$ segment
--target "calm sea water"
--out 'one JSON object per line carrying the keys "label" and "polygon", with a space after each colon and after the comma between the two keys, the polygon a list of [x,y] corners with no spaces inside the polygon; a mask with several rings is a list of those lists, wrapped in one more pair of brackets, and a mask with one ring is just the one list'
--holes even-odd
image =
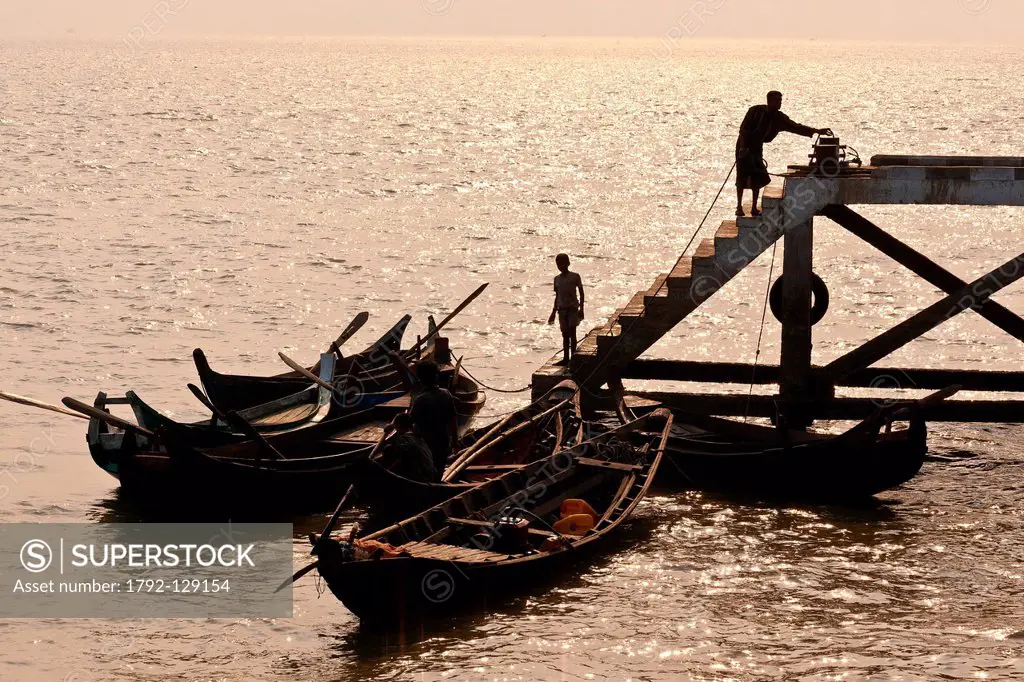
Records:
{"label": "calm sea water", "polygon": [[[353,347],[411,311],[422,333],[426,313],[442,313],[483,281],[492,283],[484,296],[453,323],[449,337],[471,372],[493,386],[518,389],[560,343],[547,318],[554,253],[569,252],[587,287],[589,323],[602,318],[673,263],[712,200],[730,164],[735,128],[746,108],[773,87],[787,92],[786,111],[799,122],[831,127],[863,153],[1020,154],[1019,131],[1024,120],[1020,50],[908,46],[537,40],[381,40],[152,42],[131,53],[114,43],[0,43],[0,150],[4,171],[0,191],[0,388],[50,401],[132,389],[182,418],[203,415],[183,385],[195,379],[189,351],[201,345],[218,368],[251,373],[277,372],[276,350],[311,360],[358,310],[373,314]],[[7,680],[313,680],[1024,679],[1024,456],[1018,426],[937,425],[932,430],[932,449],[954,461],[929,463],[915,481],[864,510],[741,505],[696,493],[649,498],[604,560],[503,608],[400,637],[371,635],[308,578],[296,589],[296,617],[286,620],[0,621],[0,678]],[[0,404],[0,461],[8,490],[0,503],[0,521],[123,521],[115,499],[116,482],[90,463],[81,421]],[[816,269],[832,288],[833,309],[816,329],[816,361],[828,360],[936,299],[938,293],[827,221],[819,221]],[[864,212],[966,280],[1017,254],[1020,209],[877,208]],[[654,349],[653,356],[752,360],[771,254],[758,261]],[[892,364],[1020,369],[1018,343],[968,313],[921,338],[892,357]],[[806,139],[782,138],[768,152],[775,170],[806,158]],[[780,329],[769,315],[761,359],[777,359]],[[490,394],[488,415],[514,408],[523,395]],[[998,295],[1011,309],[1024,310],[1021,286]],[[731,206],[728,193],[704,229],[709,236]],[[296,539],[297,565],[307,549]]]}

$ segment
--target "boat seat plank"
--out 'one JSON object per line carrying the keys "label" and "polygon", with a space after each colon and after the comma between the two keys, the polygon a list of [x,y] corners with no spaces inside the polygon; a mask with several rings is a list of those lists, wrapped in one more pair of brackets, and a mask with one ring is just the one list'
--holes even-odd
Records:
{"label": "boat seat plank", "polygon": [[605,469],[610,469],[627,472],[633,472],[641,470],[644,468],[642,465],[626,464],[582,457],[577,459],[577,463],[582,466],[587,466]]}
{"label": "boat seat plank", "polygon": [[[471,526],[492,529],[495,527],[495,523],[475,519],[453,518],[449,518],[448,521],[454,524]],[[528,528],[528,534],[546,537],[555,535],[549,531],[538,529]]]}
{"label": "boat seat plank", "polygon": [[485,550],[468,548],[439,544],[417,542],[404,545],[399,549],[417,558],[429,558],[468,562],[495,561],[508,559],[509,555],[496,553]]}
{"label": "boat seat plank", "polygon": [[468,466],[463,469],[464,472],[478,473],[501,472],[505,472],[519,469],[526,465],[520,464],[505,464],[503,465],[476,465]]}

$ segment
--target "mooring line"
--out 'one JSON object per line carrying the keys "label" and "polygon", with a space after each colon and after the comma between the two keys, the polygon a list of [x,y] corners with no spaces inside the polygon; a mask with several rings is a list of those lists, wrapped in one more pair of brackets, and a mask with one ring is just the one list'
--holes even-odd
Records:
{"label": "mooring line", "polygon": [[[699,234],[717,202],[736,167],[736,162],[734,161],[706,213],[684,248],[681,254],[670,271],[670,275],[686,255],[687,251]],[[627,331],[624,327],[608,352],[603,354],[587,377],[578,383],[577,393],[584,390],[589,394],[595,397],[600,397],[597,393],[587,388],[587,383],[601,368],[608,357],[622,341]],[[669,278],[666,278],[655,291],[656,296],[666,286]],[[639,322],[639,317],[628,327],[631,331]]]}
{"label": "mooring line", "polygon": [[768,277],[760,326],[753,365],[747,403],[746,404],[744,416],[744,424],[748,419],[757,367],[768,306],[769,297],[778,241],[773,244],[772,255]]}
{"label": "mooring line", "polygon": [[493,387],[486,384],[478,379],[473,375],[463,366],[459,370],[468,376],[478,384],[486,389],[500,393],[510,393],[508,394],[521,393],[530,390],[533,384],[527,384],[524,388],[518,389],[502,389]]}

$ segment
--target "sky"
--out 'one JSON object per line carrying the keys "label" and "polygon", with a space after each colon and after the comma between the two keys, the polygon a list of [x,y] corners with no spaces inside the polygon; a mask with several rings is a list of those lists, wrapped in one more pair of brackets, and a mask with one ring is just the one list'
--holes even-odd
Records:
{"label": "sky", "polygon": [[805,39],[833,40],[842,39],[926,42],[991,43],[1024,45],[1024,2],[1017,0],[290,0],[0,0],[0,39],[68,36],[121,37],[144,30],[148,37],[219,36],[348,36],[377,35],[402,36],[500,35],[533,36],[638,36],[682,38]]}

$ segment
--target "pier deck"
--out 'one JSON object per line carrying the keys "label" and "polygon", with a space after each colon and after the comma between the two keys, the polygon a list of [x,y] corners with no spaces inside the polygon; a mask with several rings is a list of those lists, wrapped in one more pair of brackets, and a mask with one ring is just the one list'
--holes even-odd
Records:
{"label": "pier deck", "polygon": [[[755,399],[750,414],[776,417],[780,411],[791,425],[807,424],[815,418],[867,416],[873,401],[835,397],[836,386],[862,385],[877,361],[963,311],[971,308],[1014,337],[1024,341],[1024,319],[990,299],[993,294],[1024,276],[1024,253],[970,283],[965,282],[850,209],[860,204],[995,206],[1024,206],[1024,157],[910,156],[874,156],[867,167],[843,169],[831,175],[812,172],[806,167],[790,166],[781,188],[765,188],[761,217],[722,222],[713,237],[703,239],[692,254],[683,254],[667,273],[663,273],[583,338],[570,367],[557,365],[558,355],[533,375],[533,396],[540,396],[559,381],[571,377],[584,389],[584,401],[597,399],[626,378],[749,384],[754,367],[735,363],[706,364],[645,361],[636,359],[779,239],[785,240],[781,364],[776,368],[758,368],[761,383],[777,383],[780,394]],[[870,341],[824,366],[811,365],[811,279],[813,260],[813,224],[815,216],[826,216],[945,292],[945,297]],[[887,368],[873,371],[895,377],[900,373],[929,379],[927,386],[946,381],[977,390],[1024,392],[1021,373]],[[1012,402],[988,401],[984,404],[949,400],[931,418],[959,421],[1024,421],[1024,411]],[[677,401],[690,409],[722,414],[743,414],[747,403],[745,394],[677,394]],[[666,402],[675,394],[657,394]]]}

